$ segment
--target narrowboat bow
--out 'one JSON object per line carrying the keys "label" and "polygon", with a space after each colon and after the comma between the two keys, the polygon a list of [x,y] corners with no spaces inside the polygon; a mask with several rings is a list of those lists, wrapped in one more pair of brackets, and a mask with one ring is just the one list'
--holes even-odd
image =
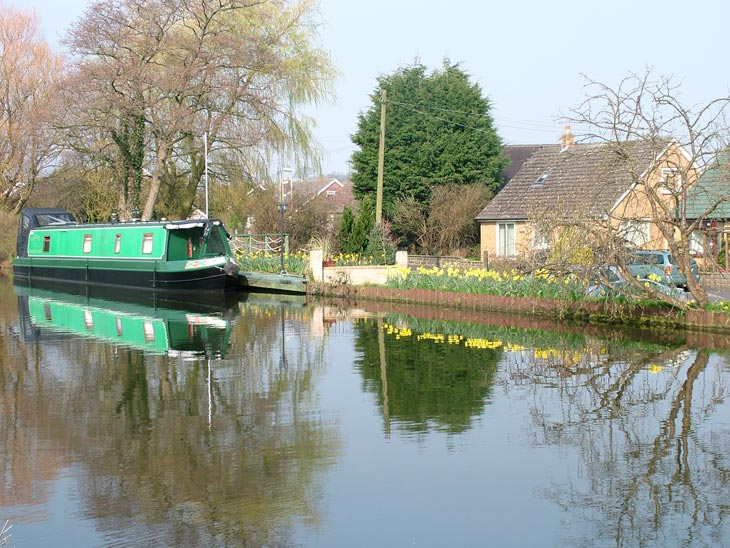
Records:
{"label": "narrowboat bow", "polygon": [[56,280],[65,282],[179,292],[200,291],[223,291],[237,289],[239,266],[230,248],[227,234],[221,221],[214,219],[202,219],[179,221],[133,221],[90,224],[78,223],[68,211],[58,208],[27,208],[22,211],[18,235],[17,256],[13,264],[14,275],[21,280]]}

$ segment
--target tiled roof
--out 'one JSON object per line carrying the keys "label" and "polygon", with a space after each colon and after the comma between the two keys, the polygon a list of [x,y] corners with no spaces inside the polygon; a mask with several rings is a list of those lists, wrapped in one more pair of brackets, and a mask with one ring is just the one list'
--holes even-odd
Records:
{"label": "tiled roof", "polygon": [[[720,200],[730,199],[730,153],[726,152],[718,156],[717,161],[703,173],[699,179],[687,190],[687,203],[685,214],[686,219],[696,219],[701,217],[707,219],[730,219],[730,202]],[[710,214],[706,213],[715,204],[716,208]]]}
{"label": "tiled roof", "polygon": [[505,183],[509,182],[513,178],[523,165],[534,153],[545,145],[541,145],[506,145],[504,148],[504,154],[510,161],[509,165],[505,167],[502,173]]}
{"label": "tiled roof", "polygon": [[669,143],[669,139],[659,141],[635,141],[623,146],[621,153],[614,144],[576,144],[566,147],[559,145],[543,145],[534,151],[508,183],[475,218],[479,221],[496,220],[525,220],[546,209],[560,207],[563,214],[600,215],[610,210],[616,202],[631,186],[635,178],[631,175],[644,173],[652,164]]}

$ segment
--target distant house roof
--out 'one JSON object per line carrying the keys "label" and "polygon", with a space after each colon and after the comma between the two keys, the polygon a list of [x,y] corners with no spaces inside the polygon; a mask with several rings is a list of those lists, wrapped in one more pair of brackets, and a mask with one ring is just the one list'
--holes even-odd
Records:
{"label": "distant house roof", "polygon": [[670,143],[670,138],[659,141],[637,141],[629,143],[619,151],[614,145],[606,143],[590,144],[582,143],[565,146],[558,144],[539,145],[527,158],[505,186],[476,217],[476,221],[517,220],[526,220],[539,211],[559,205],[564,211],[580,209],[582,214],[599,215],[611,210],[623,194],[628,191],[635,180],[631,173],[645,173]]}
{"label": "distant house roof", "polygon": [[[730,219],[730,151],[726,151],[718,155],[716,162],[709,167],[687,191],[685,217],[689,219]],[[714,207],[713,211],[707,212]]]}
{"label": "distant house roof", "polygon": [[328,203],[332,204],[335,214],[343,213],[345,207],[349,207],[353,210],[357,208],[357,202],[354,196],[352,182],[348,180],[342,181],[336,178],[327,180],[323,180],[319,179],[315,180],[295,181],[293,185],[293,201],[296,203],[298,196],[306,200],[319,196],[323,197]]}
{"label": "distant house roof", "polygon": [[524,163],[538,150],[547,145],[537,145],[506,145],[504,148],[504,155],[510,160],[509,164],[502,172],[503,177],[505,184],[509,182],[521,168]]}

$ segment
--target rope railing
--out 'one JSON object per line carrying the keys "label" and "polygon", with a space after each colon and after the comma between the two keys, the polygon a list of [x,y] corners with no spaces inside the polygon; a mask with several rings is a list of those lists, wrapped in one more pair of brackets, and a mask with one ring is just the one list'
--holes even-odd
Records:
{"label": "rope railing", "polygon": [[289,236],[286,234],[282,236],[281,234],[257,234],[235,233],[231,235],[230,244],[233,251],[237,254],[252,254],[256,253],[275,254],[281,253],[282,245],[285,254],[289,254]]}

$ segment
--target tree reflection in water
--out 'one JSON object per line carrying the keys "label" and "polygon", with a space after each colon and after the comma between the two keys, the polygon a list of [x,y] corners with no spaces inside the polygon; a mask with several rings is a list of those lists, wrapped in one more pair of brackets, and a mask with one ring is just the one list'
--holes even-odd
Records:
{"label": "tree reflection in water", "polygon": [[[0,317],[0,360],[0,381],[2,464],[7,480],[0,488],[0,504],[11,507],[20,503],[43,504],[51,495],[43,486],[73,468],[80,504],[85,519],[93,519],[100,534],[119,541],[121,523],[128,522],[128,539],[158,545],[210,546],[215,545],[290,546],[293,522],[316,523],[320,518],[320,475],[326,471],[338,451],[338,435],[334,423],[312,410],[314,406],[313,383],[321,366],[318,344],[302,336],[295,307],[278,308],[276,314],[266,307],[249,306],[244,320],[237,321],[230,334],[233,345],[244,350],[223,361],[205,353],[157,355],[137,349],[73,337],[52,336],[17,348],[4,345],[17,318]],[[287,327],[286,368],[276,350],[284,320],[292,325]],[[33,519],[33,515],[9,516],[12,521]]]}
{"label": "tree reflection in water", "polygon": [[730,486],[729,433],[727,426],[728,367],[723,355],[684,346],[681,334],[669,334],[664,342],[623,338],[619,331],[614,338],[601,338],[575,331],[550,332],[412,318],[391,313],[384,322],[364,321],[357,326],[357,346],[362,355],[359,365],[366,391],[377,394],[387,426],[391,419],[406,431],[424,432],[435,428],[457,433],[469,428],[472,419],[481,416],[495,386],[500,386],[511,400],[529,401],[532,426],[526,429],[530,446],[550,446],[565,454],[568,448],[576,448],[579,461],[565,482],[549,480],[539,492],[565,510],[565,545],[583,546],[721,545],[728,535],[726,492]]}
{"label": "tree reflection in water", "polygon": [[564,508],[574,521],[565,528],[575,531],[576,524],[585,524],[585,537],[566,539],[566,544],[593,546],[611,539],[608,543],[615,546],[692,545],[717,545],[727,532],[728,446],[728,429],[715,431],[720,407],[729,393],[722,359],[716,359],[711,367],[707,351],[685,348],[625,354],[598,348],[606,343],[593,341],[598,346],[578,361],[519,353],[507,356],[503,363],[506,385],[519,385],[533,392],[534,444],[539,445],[574,446],[578,449],[587,483],[554,484],[542,493]]}
{"label": "tree reflection in water", "polygon": [[[0,286],[0,464],[6,476],[0,487],[0,505],[12,522],[45,524],[50,518],[27,509],[51,513],[52,490],[64,476],[73,480],[71,526],[93,526],[100,544],[291,546],[301,539],[335,539],[329,545],[348,544],[354,527],[377,530],[380,539],[404,532],[404,514],[412,513],[413,533],[435,546],[442,533],[476,546],[496,529],[510,540],[526,538],[504,519],[512,500],[556,518],[545,533],[546,545],[606,546],[719,545],[728,538],[726,497],[728,478],[727,364],[724,355],[687,344],[684,335],[598,333],[590,326],[544,328],[532,319],[518,330],[512,317],[482,319],[483,313],[454,312],[458,318],[443,319],[444,309],[428,308],[423,316],[385,311],[354,321],[355,312],[343,307],[341,323],[314,306],[244,303],[225,332],[179,329],[177,342],[199,339],[210,345],[205,353],[162,354],[75,335],[23,341],[15,297]],[[436,470],[442,499],[429,500],[431,472]],[[398,472],[407,467],[417,472],[400,485]],[[374,507],[379,507],[378,528],[371,527]],[[230,352],[210,352],[216,340]],[[526,514],[513,523],[531,523],[534,517]],[[515,489],[507,494],[494,485]]]}
{"label": "tree reflection in water", "polygon": [[388,322],[372,320],[358,322],[356,347],[362,356],[356,365],[363,378],[365,390],[376,394],[384,416],[386,433],[390,430],[392,420],[405,430],[413,432],[425,432],[432,427],[456,434],[468,429],[473,419],[480,416],[489,399],[497,366],[502,350],[497,348],[477,350],[466,345],[435,338],[435,344],[429,344],[411,332],[407,335]]}

